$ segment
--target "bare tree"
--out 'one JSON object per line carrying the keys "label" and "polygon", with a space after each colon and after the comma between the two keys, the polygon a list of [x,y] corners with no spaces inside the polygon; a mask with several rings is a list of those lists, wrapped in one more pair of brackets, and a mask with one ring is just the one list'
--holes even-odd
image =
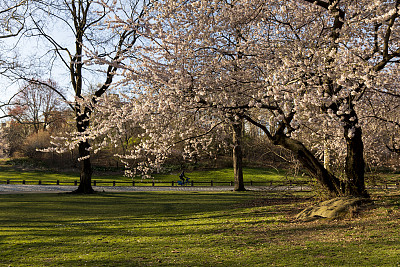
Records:
{"label": "bare tree", "polygon": [[[70,84],[73,90],[75,101],[70,106],[75,113],[76,131],[83,136],[90,123],[90,117],[97,98],[105,94],[113,83],[116,73],[123,61],[124,51],[131,48],[137,41],[139,36],[137,27],[121,30],[108,29],[104,23],[108,17],[107,5],[113,1],[98,2],[90,0],[55,0],[51,1],[34,1],[34,11],[31,17],[33,28],[29,33],[29,37],[37,37],[41,40],[45,40],[52,47],[45,53],[51,53],[51,59],[60,61],[69,74]],[[93,193],[94,191],[91,185],[92,169],[90,157],[91,146],[88,140],[83,140],[78,142],[79,158],[81,164],[80,183],[76,193]],[[123,15],[135,25],[143,15],[145,7],[149,4],[147,0],[137,0],[126,3],[119,2]],[[88,79],[94,77],[98,80],[103,80],[93,94],[88,96]],[[63,28],[68,33],[62,37],[49,26],[50,22]],[[96,58],[101,63],[95,66],[85,65],[86,61]],[[51,88],[61,95],[53,86],[47,85]],[[110,63],[104,65],[104,61]],[[54,60],[52,64],[56,65]],[[69,45],[66,40],[70,41]]]}
{"label": "bare tree", "polygon": [[[13,47],[9,47],[5,42],[18,37],[22,33],[25,28],[28,6],[28,0],[21,0],[17,1],[13,0],[2,0],[0,3],[0,41],[2,45],[0,53],[0,75],[5,76],[10,70],[15,69],[18,65],[17,61],[15,57],[12,52]],[[11,104],[10,101],[1,102],[0,107],[3,111]],[[5,118],[9,116],[3,112],[0,118]]]}
{"label": "bare tree", "polygon": [[58,88],[54,81],[44,81],[40,83],[33,82],[27,82],[19,92],[15,96],[11,102],[12,106],[8,108],[8,115],[21,124],[31,125],[35,133],[39,132],[39,130],[46,130],[53,121],[54,119],[53,113],[60,110],[62,107],[62,103],[56,93],[47,86],[43,84],[47,84],[51,86],[51,88]]}
{"label": "bare tree", "polygon": [[3,0],[0,3],[0,39],[3,39],[17,36],[21,33],[24,28],[26,17],[26,12],[27,8],[28,0],[11,1]]}

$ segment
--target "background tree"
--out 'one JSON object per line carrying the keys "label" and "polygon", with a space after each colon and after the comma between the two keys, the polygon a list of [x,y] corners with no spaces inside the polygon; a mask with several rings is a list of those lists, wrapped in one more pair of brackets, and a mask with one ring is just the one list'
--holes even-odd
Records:
{"label": "background tree", "polygon": [[6,125],[2,125],[3,139],[7,145],[2,148],[7,156],[23,156],[24,144],[25,139],[29,136],[29,132],[28,128],[23,125],[20,124],[15,121],[12,120],[4,124]]}
{"label": "background tree", "polygon": [[0,39],[3,39],[17,36],[21,33],[24,28],[26,18],[26,14],[28,2],[28,0],[10,1],[5,0],[0,2]]}
{"label": "background tree", "polygon": [[9,115],[20,124],[24,124],[31,125],[35,133],[39,132],[39,130],[46,131],[49,125],[61,118],[53,115],[65,108],[58,94],[50,88],[58,88],[54,81],[47,81],[37,82],[32,81],[30,82],[26,82],[22,89],[17,93],[10,104],[13,106],[8,109]]}
{"label": "background tree", "polygon": [[36,149],[44,149],[51,145],[51,135],[59,134],[66,129],[67,119],[70,115],[66,113],[66,106],[64,102],[54,90],[63,91],[52,81],[44,81],[34,80],[24,83],[18,93],[13,96],[3,112],[9,117],[8,121],[3,125],[4,137],[9,143],[7,151],[9,156],[27,156],[31,158],[42,159]]}
{"label": "background tree", "polygon": [[[0,58],[0,74],[2,78],[5,78],[7,77],[10,70],[13,70],[19,66],[16,56],[14,52],[14,46],[10,44],[9,40],[14,39],[20,35],[25,28],[26,18],[27,18],[28,2],[27,0],[11,1],[5,0],[0,2],[0,43],[1,47]],[[0,101],[0,106],[4,111],[11,104],[9,99],[3,97]],[[7,112],[3,113],[0,118],[4,118],[8,117]],[[13,93],[6,92],[7,97],[12,98]],[[3,79],[3,84],[6,81]]]}

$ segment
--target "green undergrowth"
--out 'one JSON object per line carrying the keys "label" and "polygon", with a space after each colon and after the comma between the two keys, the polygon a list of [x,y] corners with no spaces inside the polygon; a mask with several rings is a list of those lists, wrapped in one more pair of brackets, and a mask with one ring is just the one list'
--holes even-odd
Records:
{"label": "green undergrowth", "polygon": [[100,193],[88,196],[65,194],[34,194],[0,195],[0,266],[379,266],[398,266],[400,250],[400,193],[373,193],[375,204],[344,220],[337,221],[295,222],[294,215],[314,201],[310,193],[292,193],[246,192],[242,193],[226,192],[221,193],[203,192],[138,192],[134,193]]}

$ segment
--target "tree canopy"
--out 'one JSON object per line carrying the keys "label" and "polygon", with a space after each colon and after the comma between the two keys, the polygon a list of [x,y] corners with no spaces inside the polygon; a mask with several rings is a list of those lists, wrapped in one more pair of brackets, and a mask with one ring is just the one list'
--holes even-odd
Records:
{"label": "tree canopy", "polygon": [[[400,50],[399,41],[399,1],[304,0],[300,1],[242,0],[231,1],[185,0],[164,1],[136,2],[128,8],[117,1],[104,1],[89,13],[89,7],[95,4],[91,1],[63,2],[66,11],[72,14],[71,26],[76,38],[75,54],[67,51],[69,58],[63,60],[70,72],[72,85],[78,99],[75,105],[78,132],[68,145],[75,144],[82,147],[81,159],[88,159],[91,151],[118,144],[130,128],[131,141],[119,157],[128,165],[133,163],[136,170],[145,173],[160,167],[177,144],[185,144],[184,154],[191,156],[207,153],[229,124],[237,134],[239,125],[247,124],[260,129],[273,144],[291,151],[309,174],[314,178],[333,196],[349,195],[367,196],[364,179],[366,160],[377,160],[379,153],[399,150],[398,128],[398,79]],[[82,70],[93,63],[106,65],[106,80],[93,95],[84,99],[82,92]],[[105,53],[110,45],[106,39],[95,43],[90,37],[95,35],[91,28],[110,29],[110,36],[118,37],[111,53]],[[118,70],[122,70],[117,84],[132,91],[128,94],[118,97],[106,93]],[[56,48],[60,56],[66,49],[54,43],[49,36],[44,35]],[[102,140],[92,147],[88,142],[96,139]]]}

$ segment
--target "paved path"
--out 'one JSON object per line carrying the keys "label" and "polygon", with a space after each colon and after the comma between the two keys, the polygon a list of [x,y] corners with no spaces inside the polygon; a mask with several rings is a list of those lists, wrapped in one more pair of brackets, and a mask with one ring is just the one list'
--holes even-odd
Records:
{"label": "paved path", "polygon": [[[154,186],[115,186],[116,187],[108,186],[93,186],[93,190],[101,192],[123,192],[146,191],[226,191],[233,190],[233,187],[229,186],[211,187],[192,187],[180,186],[172,187],[164,186],[166,187]],[[5,184],[0,184],[0,194],[27,193],[57,193],[70,192],[76,189],[78,186],[52,185],[27,185]]]}
{"label": "paved path", "polygon": [[[93,190],[101,192],[124,192],[147,191],[233,191],[233,186],[205,186],[201,187],[193,186],[147,186],[114,186],[116,187],[108,186],[93,186]],[[0,184],[0,194],[10,194],[33,193],[60,193],[71,192],[77,188],[76,186],[56,185],[28,185],[6,184]],[[262,191],[273,190],[280,191],[291,190],[295,191],[306,190],[307,188],[280,186],[276,187],[264,186],[246,186],[246,189],[254,191]]]}

